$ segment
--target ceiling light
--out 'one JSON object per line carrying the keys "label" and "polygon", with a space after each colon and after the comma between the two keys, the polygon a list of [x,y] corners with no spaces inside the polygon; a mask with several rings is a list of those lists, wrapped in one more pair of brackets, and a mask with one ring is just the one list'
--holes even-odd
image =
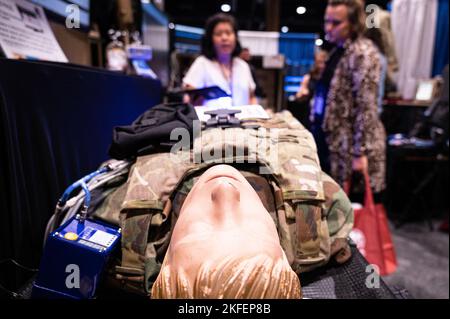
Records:
{"label": "ceiling light", "polygon": [[228,4],[222,4],[221,9],[223,12],[230,12],[231,10],[231,6]]}
{"label": "ceiling light", "polygon": [[305,7],[301,6],[297,8],[296,12],[300,15],[302,15],[306,13],[306,11],[307,11]]}

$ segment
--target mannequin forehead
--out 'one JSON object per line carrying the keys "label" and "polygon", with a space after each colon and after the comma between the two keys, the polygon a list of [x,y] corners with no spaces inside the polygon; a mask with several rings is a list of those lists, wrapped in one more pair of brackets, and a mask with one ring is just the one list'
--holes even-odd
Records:
{"label": "mannequin forehead", "polygon": [[[248,282],[230,281],[224,286],[235,289],[235,285],[244,287],[254,283],[262,286],[258,291],[263,295],[265,282],[273,280],[279,281],[283,278],[294,278],[296,284],[292,290],[296,297],[300,290],[298,279],[292,270],[280,243],[275,223],[262,203],[260,198],[252,186],[240,172],[231,166],[219,165],[211,168],[203,173],[193,186],[181,209],[180,215],[173,231],[169,248],[164,260],[162,273],[156,282],[162,282],[173,291],[189,292],[193,296],[197,286],[209,290],[220,290],[223,285],[223,276],[233,278],[237,276],[243,280],[256,270],[261,271]],[[280,270],[291,276],[277,275]]]}

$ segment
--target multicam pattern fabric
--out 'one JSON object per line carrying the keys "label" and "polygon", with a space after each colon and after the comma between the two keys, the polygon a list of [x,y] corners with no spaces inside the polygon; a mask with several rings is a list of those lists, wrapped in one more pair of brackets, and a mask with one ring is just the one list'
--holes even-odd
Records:
{"label": "multicam pattern fabric", "polygon": [[327,140],[330,152],[331,175],[341,186],[352,177],[352,159],[357,156],[368,155],[369,173],[372,187],[375,192],[379,192],[385,189],[385,163],[386,159],[385,148],[386,134],[382,123],[379,118],[378,107],[378,96],[381,71],[381,64],[378,51],[370,40],[359,38],[354,41],[349,41],[345,44],[346,50],[336,69],[331,85],[327,101],[327,105],[324,123],[324,130],[327,134]]}
{"label": "multicam pattern fabric", "polygon": [[[175,224],[184,201],[198,178],[206,169],[217,163],[215,156],[204,159],[199,163],[192,162],[197,156],[211,154],[218,145],[224,151],[228,145],[235,151],[231,157],[225,156],[224,162],[234,166],[239,170],[254,188],[278,229],[281,244],[293,269],[298,273],[312,269],[327,263],[331,256],[342,254],[348,246],[346,241],[352,226],[352,210],[348,199],[336,183],[322,173],[318,161],[315,143],[309,132],[286,111],[263,123],[275,130],[279,139],[275,140],[273,135],[257,135],[255,130],[233,129],[211,129],[203,132],[200,148],[195,148],[187,155],[181,154],[177,163],[169,153],[154,154],[138,158],[131,170],[127,183],[111,194],[118,199],[109,199],[108,203],[123,202],[120,208],[115,205],[108,207],[116,213],[111,212],[106,216],[120,216],[120,223],[123,232],[122,245],[122,259],[115,269],[116,279],[120,279],[124,288],[149,294],[151,286],[159,271],[170,240],[171,231]],[[278,144],[275,156],[268,152],[257,152],[257,148],[268,151],[273,144]],[[233,140],[233,136],[245,137],[244,142]],[[244,162],[255,155],[255,163]],[[226,154],[220,150],[220,158]],[[106,207],[100,211],[109,211]]]}
{"label": "multicam pattern fabric", "polygon": [[235,150],[234,154],[229,156],[221,152],[208,159],[203,158],[204,163],[221,163],[230,164],[251,162],[260,164],[260,173],[274,176],[281,188],[285,199],[301,198],[315,200],[323,200],[324,198],[320,167],[316,149],[309,132],[304,129],[295,129],[287,128],[270,130],[270,134],[265,134],[264,130],[246,130],[238,128],[232,128],[225,130],[219,128],[205,131],[202,136],[201,146],[197,151],[194,145],[194,157],[199,158],[199,152],[209,154],[217,150]]}

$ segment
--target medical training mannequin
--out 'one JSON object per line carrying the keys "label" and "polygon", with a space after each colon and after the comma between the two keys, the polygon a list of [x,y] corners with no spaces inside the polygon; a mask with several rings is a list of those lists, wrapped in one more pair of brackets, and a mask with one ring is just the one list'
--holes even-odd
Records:
{"label": "medical training mannequin", "polygon": [[192,298],[196,299],[209,298],[219,299],[252,298],[281,298],[296,299],[301,298],[301,290],[299,278],[291,268],[280,243],[275,224],[257,194],[241,173],[233,167],[225,165],[219,165],[211,168],[204,173],[191,190],[182,207],[179,218],[172,234],[170,245],[164,260],[162,268],[152,290],[152,298],[159,299]]}

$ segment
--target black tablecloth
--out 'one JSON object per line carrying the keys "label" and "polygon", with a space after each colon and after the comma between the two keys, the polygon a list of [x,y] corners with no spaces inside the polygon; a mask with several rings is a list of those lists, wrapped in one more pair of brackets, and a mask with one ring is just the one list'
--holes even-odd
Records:
{"label": "black tablecloth", "polygon": [[303,289],[304,297],[311,299],[394,299],[398,298],[401,299],[405,298],[405,293],[403,296],[399,296],[401,289],[393,289],[386,284],[380,276],[379,282],[371,277],[374,274],[367,261],[359,252],[354,244],[352,244],[352,256],[350,260],[342,265],[333,265],[332,263],[311,272],[302,274],[300,277]]}
{"label": "black tablecloth", "polygon": [[[303,274],[300,279],[304,298],[313,299],[407,299],[412,298],[407,291],[401,287],[388,287],[381,277],[378,286],[368,286],[367,282],[372,283],[368,277],[371,272],[367,272],[368,263],[365,259],[359,252],[353,244],[352,246],[352,257],[348,262],[343,265],[334,265],[330,264],[312,272]],[[101,284],[97,294],[97,299],[102,300],[116,300],[120,299],[129,300],[137,300],[146,299],[145,297],[131,294],[121,290]],[[20,298],[25,299],[30,299],[32,291],[33,277],[18,291]]]}

